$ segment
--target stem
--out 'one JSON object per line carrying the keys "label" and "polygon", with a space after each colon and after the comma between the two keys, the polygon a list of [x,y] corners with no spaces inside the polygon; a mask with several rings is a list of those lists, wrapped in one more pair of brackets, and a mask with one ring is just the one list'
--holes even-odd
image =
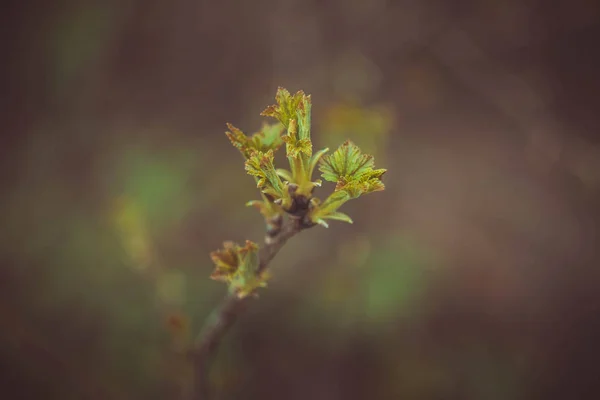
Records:
{"label": "stem", "polygon": [[[195,341],[191,352],[194,370],[194,385],[191,395],[191,400],[208,400],[210,395],[209,388],[210,384],[209,375],[211,362],[222,339],[228,330],[245,310],[252,296],[240,299],[234,295],[227,295],[220,304],[211,313]],[[303,223],[301,218],[289,218],[275,236],[267,236],[265,245],[259,249],[259,265],[257,269],[257,275],[266,270],[270,262],[290,238],[301,231],[312,226]]]}

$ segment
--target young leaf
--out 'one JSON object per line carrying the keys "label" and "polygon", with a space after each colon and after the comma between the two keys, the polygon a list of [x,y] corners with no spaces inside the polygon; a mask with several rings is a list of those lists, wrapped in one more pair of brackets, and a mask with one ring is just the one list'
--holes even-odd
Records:
{"label": "young leaf", "polygon": [[226,134],[233,145],[241,152],[245,159],[249,159],[254,151],[266,152],[270,150],[277,151],[283,144],[282,135],[284,128],[280,123],[268,124],[264,123],[260,131],[254,134],[250,137],[246,136],[242,131],[231,124],[227,123],[228,130]]}
{"label": "young leaf", "polygon": [[303,96],[302,100],[299,104],[296,112],[297,116],[299,135],[299,140],[308,140],[310,143],[311,137],[310,138],[311,128],[311,110],[312,104],[310,95],[305,95],[307,96]]}
{"label": "young leaf", "polygon": [[233,242],[225,242],[223,249],[218,250],[211,253],[211,257],[216,267],[210,278],[228,283],[230,292],[242,298],[254,293],[257,288],[266,286],[266,282],[268,275],[264,273],[259,276],[257,270],[259,265],[258,252],[258,246],[254,243],[250,241],[246,241],[245,247],[241,247]]}
{"label": "young leaf", "polygon": [[247,265],[239,269],[234,276],[230,284],[229,289],[230,293],[234,294],[241,299],[251,295],[255,294],[256,289],[268,286],[267,285],[267,281],[270,277],[269,273],[265,271],[259,275],[255,272],[258,265],[258,259],[255,254],[253,257],[253,262],[248,262]]}
{"label": "young leaf", "polygon": [[227,126],[229,130],[225,132],[225,133],[232,144],[235,147],[240,151],[245,158],[248,158],[249,144],[248,145],[249,139],[242,131],[231,124],[227,122]]}
{"label": "young leaf", "polygon": [[283,138],[283,140],[286,144],[286,152],[289,163],[292,176],[292,182],[298,185],[303,185],[303,183],[307,181],[305,164],[304,160],[308,154],[312,152],[312,143],[309,141],[299,141],[297,134],[297,121],[294,119],[289,122],[287,133]]}
{"label": "young leaf", "polygon": [[271,196],[276,199],[283,198],[285,199],[288,195],[287,189],[285,191],[284,185],[277,173],[274,167],[273,160],[274,162],[273,150],[270,150],[265,153],[258,151],[253,152],[245,163],[245,168],[248,174],[258,178],[257,187],[264,193]]}
{"label": "young leaf", "polygon": [[329,225],[325,220],[328,219],[337,220],[345,222],[352,224],[353,222],[351,218],[347,215],[343,213],[339,212],[333,212],[331,213],[326,215],[322,217],[319,217],[314,221],[313,222],[318,224],[328,229]]}
{"label": "young leaf", "polygon": [[257,151],[266,152],[269,150],[277,151],[283,144],[282,135],[285,128],[279,123],[272,124],[264,123],[263,124],[260,131],[256,133],[251,137],[252,143],[252,148]]}
{"label": "young leaf", "polygon": [[351,199],[351,196],[345,191],[334,191],[322,204],[315,197],[311,201],[311,208],[309,212],[308,217],[311,222],[319,224],[328,228],[328,224],[324,221],[327,219],[337,220],[352,223],[352,219],[345,214],[337,211],[344,203]]}
{"label": "young leaf", "polygon": [[210,256],[216,267],[210,277],[214,280],[228,282],[231,280],[233,275],[239,266],[240,262],[240,256],[239,254],[240,246],[230,241],[223,242],[223,248],[210,253]]}
{"label": "young leaf", "polygon": [[380,179],[387,170],[381,169],[374,170],[374,160],[372,156],[362,153],[360,148],[350,141],[345,141],[333,154],[322,157],[319,169],[322,173],[323,179],[334,182],[337,182],[336,191],[344,190],[348,192],[352,198],[375,191],[383,190],[384,186]]}
{"label": "young leaf", "polygon": [[311,98],[300,91],[292,97],[286,89],[279,88],[276,97],[277,104],[267,108],[261,115],[268,116],[276,118],[283,123],[287,130],[286,134],[281,138],[286,144],[286,153],[290,166],[290,174],[284,177],[288,182],[296,184],[298,187],[296,192],[298,196],[310,197],[315,186],[319,186],[321,182],[312,182],[311,178],[314,167],[312,156],[313,147],[310,136],[311,110]]}
{"label": "young leaf", "polygon": [[229,289],[232,294],[236,294],[239,298],[243,298],[255,292],[257,288],[267,286],[266,281],[269,277],[265,274],[257,275],[257,270],[259,265],[258,252],[258,247],[253,243],[249,241],[246,241],[246,246],[240,250],[240,264],[233,276],[229,284]]}
{"label": "young leaf", "polygon": [[298,139],[289,135],[285,135],[287,136],[283,136],[283,140],[287,145],[287,153],[288,157],[296,158],[303,154],[310,157],[312,153],[312,144],[310,140],[306,139]]}
{"label": "young leaf", "polygon": [[353,221],[347,214],[340,212],[333,212],[329,214],[328,214],[323,218],[328,219],[336,220],[349,223],[352,225]]}
{"label": "young leaf", "polygon": [[372,192],[385,190],[385,186],[380,178],[387,171],[384,169],[379,169],[375,170],[372,170],[365,173],[357,179],[347,181],[344,179],[340,180],[336,186],[336,190],[346,191],[352,198],[356,198],[363,194],[367,194]]}
{"label": "young leaf", "polygon": [[276,169],[277,175],[278,175],[286,181],[289,182],[293,182],[293,178],[291,172],[285,169]]}
{"label": "young leaf", "polygon": [[309,179],[312,179],[312,174],[313,176],[314,169],[320,160],[329,150],[330,149],[326,148],[319,151],[313,155],[310,162],[308,171],[308,175]]}
{"label": "young leaf", "polygon": [[286,88],[279,87],[276,94],[276,104],[268,107],[260,114],[263,116],[272,117],[277,119],[287,128],[288,128],[290,121],[296,119],[298,106],[303,100],[306,97],[302,91],[298,91],[293,97]]}
{"label": "young leaf", "polygon": [[259,212],[263,215],[265,219],[275,218],[278,215],[282,215],[283,211],[281,207],[265,199],[266,200],[253,200],[246,203],[246,206],[250,206],[254,207],[259,210]]}
{"label": "young leaf", "polygon": [[333,182],[337,182],[341,179],[351,179],[367,171],[372,168],[374,164],[373,157],[369,155],[363,154],[358,146],[348,140],[341,145],[333,154],[323,157],[321,163],[320,169],[323,179]]}

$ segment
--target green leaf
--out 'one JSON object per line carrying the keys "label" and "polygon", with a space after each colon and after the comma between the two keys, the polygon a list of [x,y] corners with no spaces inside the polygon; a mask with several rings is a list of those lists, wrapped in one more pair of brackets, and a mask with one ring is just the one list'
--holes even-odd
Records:
{"label": "green leaf", "polygon": [[311,128],[311,95],[306,95],[308,96],[303,96],[302,101],[299,103],[297,111],[296,110],[299,132],[299,140],[308,140],[310,143],[311,137],[310,138]]}
{"label": "green leaf", "polygon": [[229,282],[229,289],[230,293],[237,295],[238,298],[243,298],[254,293],[256,289],[267,286],[266,280],[268,279],[268,275],[264,274],[258,275],[257,272],[259,266],[258,247],[254,243],[247,241],[245,247],[240,250],[241,263]]}
{"label": "green leaf", "polygon": [[322,157],[319,169],[322,173],[323,179],[337,183],[335,191],[339,191],[343,190],[349,193],[352,198],[376,191],[384,190],[385,186],[381,180],[382,175],[387,171],[384,169],[373,169],[374,165],[374,158],[370,155],[365,154],[361,152],[360,148],[350,141],[345,141],[333,154]]}
{"label": "green leaf", "polygon": [[211,275],[211,279],[219,281],[229,282],[232,278],[240,263],[240,246],[230,241],[223,242],[223,248],[210,253],[210,257],[215,265],[215,269]]}
{"label": "green leaf", "polygon": [[284,179],[299,186],[295,193],[299,196],[311,197],[314,187],[319,186],[321,182],[312,182],[312,173],[315,165],[311,165],[313,147],[310,136],[311,130],[311,97],[300,90],[292,96],[288,90],[280,87],[277,91],[275,105],[270,106],[261,113],[261,115],[276,118],[284,125],[287,131],[282,139],[286,144],[286,153],[290,166],[291,177],[287,176]]}
{"label": "green leaf", "polygon": [[276,173],[287,182],[293,182],[293,178],[291,172],[285,169],[276,169]]}
{"label": "green leaf", "polygon": [[377,169],[365,173],[357,179],[346,181],[345,179],[339,180],[335,190],[342,190],[348,192],[352,198],[356,198],[363,194],[367,194],[372,192],[385,190],[385,186],[380,179],[381,177],[386,171],[385,169]]}
{"label": "green leaf", "polygon": [[286,88],[279,87],[276,94],[276,104],[268,107],[260,114],[263,116],[272,117],[278,119],[287,129],[291,120],[295,120],[297,117],[297,112],[300,102],[306,102],[306,97],[303,91],[299,91],[292,96]]}
{"label": "green leaf", "polygon": [[310,140],[306,139],[301,139],[299,140],[289,135],[285,135],[287,136],[283,136],[283,140],[287,145],[287,153],[288,157],[295,158],[299,157],[302,153],[310,157],[312,153],[312,144]]}
{"label": "green leaf", "polygon": [[252,143],[252,148],[258,151],[265,152],[269,150],[277,151],[283,144],[282,135],[285,129],[284,126],[279,123],[271,124],[263,123],[261,130],[253,135],[251,139]]}
{"label": "green leaf", "polygon": [[328,219],[341,221],[346,222],[352,224],[353,222],[351,218],[347,215],[343,213],[339,212],[333,212],[331,213],[321,217],[315,218],[317,219],[313,222],[318,224],[326,228],[330,227],[329,226],[327,222],[324,220]]}
{"label": "green leaf", "polygon": [[337,182],[341,179],[350,179],[359,176],[363,173],[368,171],[373,168],[374,164],[373,156],[363,154],[358,146],[348,140],[341,145],[333,154],[322,158],[320,169],[323,179],[333,182]]}
{"label": "green leaf", "polygon": [[274,162],[273,150],[270,150],[265,153],[258,151],[254,151],[245,163],[245,168],[248,174],[258,177],[257,186],[262,192],[275,198],[285,198],[288,194],[283,184],[274,167],[273,160]]}
{"label": "green leaf", "polygon": [[329,151],[329,150],[330,149],[326,148],[319,151],[312,156],[311,161],[309,165],[308,175],[309,179],[312,179],[312,175],[316,166],[325,153]]}
{"label": "green leaf", "polygon": [[264,123],[260,131],[249,137],[242,132],[242,131],[231,124],[227,123],[228,130],[226,134],[233,145],[235,147],[241,152],[244,158],[248,159],[254,151],[266,152],[270,150],[277,151],[283,144],[282,135],[284,131],[284,127],[280,123],[272,124]]}
{"label": "green leaf", "polygon": [[346,214],[339,212],[333,212],[322,218],[336,220],[349,223],[352,224],[353,220]]}
{"label": "green leaf", "polygon": [[273,218],[283,213],[281,206],[279,206],[265,199],[266,200],[253,200],[246,203],[246,206],[253,207],[259,210],[260,213],[267,219]]}
{"label": "green leaf", "polygon": [[351,199],[351,196],[345,191],[335,191],[321,204],[317,198],[311,199],[311,208],[309,212],[308,217],[311,222],[319,224],[325,227],[329,227],[325,220],[329,219],[353,223],[352,219],[347,215],[337,211],[344,203]]}
{"label": "green leaf", "polygon": [[245,247],[242,247],[232,242],[225,242],[223,249],[218,250],[211,253],[211,258],[216,266],[215,270],[211,276],[212,279],[228,283],[230,293],[237,295],[239,298],[243,298],[254,293],[257,288],[266,286],[266,280],[269,278],[267,273],[257,274],[259,265],[258,250],[258,246],[254,243],[250,241],[246,241]]}
{"label": "green leaf", "polygon": [[324,227],[325,228],[329,228],[329,226],[327,222],[323,219],[321,218],[319,218],[312,222]]}
{"label": "green leaf", "polygon": [[249,139],[242,131],[231,124],[227,122],[227,126],[229,130],[225,133],[234,147],[236,147],[247,159],[249,148],[248,143]]}
{"label": "green leaf", "polygon": [[346,202],[351,199],[348,193],[344,191],[340,191],[338,192],[334,192],[330,194],[324,202],[318,205],[319,209],[323,212],[327,214],[334,212]]}

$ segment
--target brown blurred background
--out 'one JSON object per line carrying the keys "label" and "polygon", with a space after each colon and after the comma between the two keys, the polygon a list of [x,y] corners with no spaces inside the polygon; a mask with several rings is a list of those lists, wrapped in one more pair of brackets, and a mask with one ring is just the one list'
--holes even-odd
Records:
{"label": "brown blurred background", "polygon": [[272,263],[274,279],[222,343],[211,379],[218,399],[482,399],[600,399],[600,378],[596,348],[600,333],[598,238],[600,191],[600,143],[598,139],[600,7],[596,1],[466,0],[195,1],[109,0],[101,1],[12,1],[2,7],[2,162],[0,302],[0,397],[8,399],[174,399],[188,386],[188,370],[176,352],[187,332],[164,323],[169,315],[188,315],[193,333],[226,290],[208,278],[212,268],[208,254],[226,240],[261,240],[263,228],[260,215],[243,204],[258,197],[253,180],[244,173],[242,159],[223,134],[227,121],[252,134],[261,126],[260,110],[272,103],[277,85],[313,94],[313,137],[316,145],[334,148],[348,137],[376,157],[376,164],[389,170],[384,179],[388,189],[347,204],[343,209],[356,220],[353,226],[335,222],[328,230],[318,227],[294,237]]}

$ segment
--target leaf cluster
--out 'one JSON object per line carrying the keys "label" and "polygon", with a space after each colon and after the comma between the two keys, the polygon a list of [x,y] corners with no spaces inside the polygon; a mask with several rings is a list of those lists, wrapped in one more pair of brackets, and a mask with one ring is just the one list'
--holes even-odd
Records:
{"label": "leaf cluster", "polygon": [[250,241],[246,241],[244,248],[235,243],[228,241],[223,243],[223,248],[212,252],[210,255],[212,260],[216,267],[211,276],[211,279],[224,282],[228,284],[230,292],[236,295],[240,298],[253,294],[256,289],[260,287],[266,287],[266,282],[269,275],[265,272],[257,274],[259,264],[258,253],[258,246]]}
{"label": "leaf cluster", "polygon": [[[311,97],[300,90],[292,95],[288,90],[279,87],[275,96],[276,104],[267,107],[260,115],[277,120],[274,124],[264,124],[259,132],[249,136],[231,124],[227,124],[228,130],[226,134],[231,142],[240,152],[245,160],[245,171],[254,178],[263,199],[250,201],[247,205],[256,207],[265,218],[268,226],[273,226],[273,221],[280,221],[285,214],[297,219],[306,227],[318,224],[328,228],[327,220],[337,220],[352,223],[352,218],[337,210],[346,202],[372,192],[384,190],[384,185],[381,179],[386,169],[375,169],[373,156],[361,152],[360,148],[350,141],[345,141],[333,154],[325,155],[330,150],[326,148],[313,153],[313,144],[311,138]],[[256,254],[257,246],[249,241],[243,248],[226,241],[224,249],[210,254],[217,267],[211,278],[227,282],[231,290],[241,296],[246,296],[265,284],[264,277],[252,276]],[[322,181],[318,179],[313,180],[313,174],[317,166],[321,173],[321,178],[336,183],[335,190],[322,201],[314,195],[315,188],[321,186]],[[284,145],[289,168],[276,168],[274,161],[275,153]]]}

